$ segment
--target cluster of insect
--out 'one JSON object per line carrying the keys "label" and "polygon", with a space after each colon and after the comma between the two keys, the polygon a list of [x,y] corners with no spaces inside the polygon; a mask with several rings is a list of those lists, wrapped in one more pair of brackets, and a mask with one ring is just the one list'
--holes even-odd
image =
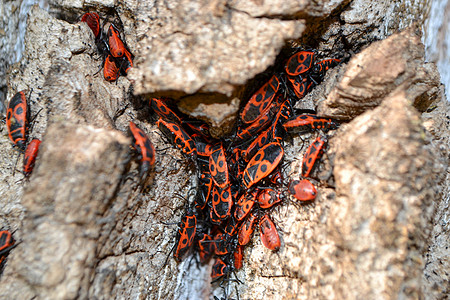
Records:
{"label": "cluster of insect", "polygon": [[[250,243],[254,231],[258,226],[262,245],[275,252],[282,246],[277,228],[270,216],[272,210],[291,196],[299,201],[313,201],[317,194],[316,188],[308,178],[320,157],[327,142],[327,137],[324,133],[338,127],[338,123],[333,119],[319,117],[313,113],[301,114],[293,108],[311,89],[322,81],[326,71],[339,63],[339,59],[329,59],[317,61],[317,52],[301,50],[290,56],[282,65],[282,71],[277,72],[251,96],[241,110],[233,133],[225,138],[214,138],[210,135],[208,123],[192,119],[178,111],[172,99],[164,98],[151,98],[148,103],[158,117],[156,124],[165,137],[195,164],[199,182],[193,202],[187,204],[187,210],[180,221],[172,256],[178,261],[183,260],[192,249],[197,252],[201,263],[207,263],[211,258],[215,259],[211,275],[213,280],[226,279],[243,265],[243,248]],[[120,74],[125,75],[132,66],[133,57],[123,41],[115,25],[110,24],[106,32],[101,29],[99,14],[86,12],[80,20],[88,24],[95,36],[98,52],[104,56],[104,78],[109,81],[116,81]],[[30,112],[24,90],[12,97],[7,109],[7,126],[9,138],[24,156],[23,174],[30,176],[41,142],[35,138],[27,144],[28,125]],[[284,153],[284,139],[291,134],[299,134],[317,130],[323,131],[306,150],[302,164],[301,177],[286,183],[283,178],[282,164]],[[155,163],[155,149],[145,132],[130,121],[129,127],[133,145],[140,163],[140,177],[146,177]],[[4,258],[14,246],[14,241],[9,231],[0,231],[0,261],[3,262]]]}
{"label": "cluster of insect", "polygon": [[[323,80],[326,71],[340,62],[337,58],[317,61],[315,51],[299,51],[287,59],[283,65],[284,70],[274,75],[253,94],[241,110],[234,132],[226,138],[217,139],[210,135],[208,124],[198,120],[194,120],[179,112],[171,99],[165,98],[151,98],[149,104],[158,117],[156,124],[165,137],[189,159],[195,163],[199,183],[192,201],[188,200],[186,211],[181,220],[176,235],[176,240],[173,250],[173,257],[179,262],[193,251],[198,253],[200,262],[207,263],[211,258],[215,258],[211,275],[213,281],[230,279],[231,274],[243,266],[243,248],[251,242],[253,232],[258,226],[262,245],[273,251],[277,251],[281,245],[279,234],[270,214],[273,209],[292,195],[295,201],[311,201],[315,199],[317,192],[312,182],[307,179],[320,157],[327,142],[326,131],[338,128],[339,123],[332,119],[319,117],[314,114],[298,114],[294,107],[297,101],[302,98],[316,85]],[[284,154],[283,143],[288,135],[316,131],[322,132],[306,151],[303,160],[301,177],[286,183],[283,178],[282,162]],[[147,164],[154,159],[154,155],[148,156],[154,149],[144,145],[151,144],[147,137],[135,135],[135,141],[143,140],[134,146],[142,155],[142,173],[149,169]]]}
{"label": "cluster of insect", "polygon": [[100,18],[98,14],[94,12],[86,13],[81,17],[81,22],[86,22],[94,34],[97,47],[98,53],[102,55],[104,60],[103,65],[103,73],[105,80],[112,82],[117,80],[120,75],[126,76],[130,68],[133,68],[133,61],[134,57],[127,46],[124,39],[122,39],[117,26],[112,23],[101,25]]}

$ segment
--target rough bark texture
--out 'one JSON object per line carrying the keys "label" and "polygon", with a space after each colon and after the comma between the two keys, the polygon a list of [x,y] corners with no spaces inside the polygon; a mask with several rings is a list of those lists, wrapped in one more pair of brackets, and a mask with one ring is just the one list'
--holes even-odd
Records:
{"label": "rough bark texture", "polygon": [[424,48],[420,41],[420,35],[412,30],[407,30],[398,35],[394,35],[382,41],[374,43],[353,58],[348,64],[340,82],[328,95],[325,101],[320,102],[318,109],[318,114],[340,119],[349,120],[369,109],[378,106],[387,95],[397,89],[405,91],[407,98],[414,102],[414,106],[421,111],[425,111],[441,94],[439,82],[439,74],[434,64],[424,62]]}
{"label": "rough bark texture", "polygon": [[[291,200],[271,212],[283,240],[279,252],[271,252],[262,245],[256,230],[251,246],[246,248],[244,267],[237,275],[244,284],[237,286],[240,299],[439,299],[448,294],[449,244],[448,214],[449,198],[449,106],[443,99],[436,67],[423,61],[424,53],[416,27],[406,28],[422,18],[425,4],[408,1],[196,1],[61,1],[50,2],[50,14],[34,6],[30,13],[24,56],[8,73],[8,98],[21,89],[32,90],[30,101],[33,116],[41,109],[30,134],[43,140],[35,169],[29,181],[16,182],[23,177],[19,172],[12,176],[16,155],[2,125],[0,183],[0,227],[15,231],[14,237],[21,242],[9,255],[0,280],[0,297],[10,299],[135,299],[209,299],[223,294],[218,284],[210,284],[210,265],[199,266],[188,258],[179,265],[169,256],[174,240],[176,225],[185,210],[186,201],[175,197],[175,192],[188,198],[197,183],[193,165],[161,138],[151,120],[146,95],[152,93],[181,97],[180,109],[211,123],[216,137],[230,132],[240,100],[256,89],[267,74],[256,75],[270,68],[288,38],[300,38],[289,42],[290,46],[306,44],[320,50],[321,56],[342,57],[345,62],[328,73],[324,81],[299,103],[298,108],[317,108],[319,114],[347,121],[330,136],[330,144],[314,176],[320,194],[314,202],[303,206]],[[134,69],[115,83],[107,83],[99,71],[103,59],[96,54],[93,35],[86,24],[75,22],[82,13],[91,9],[99,11],[102,18],[120,18],[128,45],[136,56]],[[140,186],[137,163],[133,159],[126,132],[130,120],[136,122],[150,137],[157,149],[167,149],[158,153],[155,169],[146,185]],[[286,176],[298,178],[302,154],[317,133],[297,137],[285,145]]]}
{"label": "rough bark texture", "polygon": [[[248,79],[265,70],[273,61],[287,38],[295,38],[300,36],[304,27],[302,21],[282,21],[278,19],[254,18],[245,13],[234,9],[233,5],[224,0],[206,1],[179,1],[165,5],[159,3],[141,6],[136,17],[139,21],[143,15],[157,15],[156,19],[142,24],[138,22],[138,29],[144,26],[147,32],[138,35],[142,40],[137,51],[140,57],[135,61],[140,67],[130,72],[130,79],[135,82],[136,93],[150,93],[158,91],[180,91],[191,94],[200,90],[231,94],[235,85],[244,84]],[[128,7],[134,3],[127,3]]]}

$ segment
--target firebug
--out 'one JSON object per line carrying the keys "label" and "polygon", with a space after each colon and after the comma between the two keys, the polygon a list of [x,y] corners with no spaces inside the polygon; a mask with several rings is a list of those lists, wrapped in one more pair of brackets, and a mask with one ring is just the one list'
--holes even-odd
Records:
{"label": "firebug", "polygon": [[284,198],[284,196],[282,192],[274,190],[273,188],[263,188],[259,194],[258,193],[257,201],[260,207],[264,209],[269,208],[276,204],[281,202]]}
{"label": "firebug", "polygon": [[243,248],[241,245],[237,245],[237,246],[233,254],[234,265],[234,269],[237,270],[241,269],[243,265]]}
{"label": "firebug", "polygon": [[96,39],[99,35],[100,31],[100,18],[98,14],[94,12],[92,13],[86,13],[82,16],[81,21],[82,22],[86,22],[94,34],[94,35]]}
{"label": "firebug", "polygon": [[245,193],[239,198],[239,199],[236,204],[234,215],[235,219],[239,221],[243,220],[250,212],[254,205],[256,196],[253,196],[258,193],[258,190],[256,190],[249,194]]}
{"label": "firebug", "polygon": [[38,139],[33,139],[28,145],[25,151],[23,172],[26,177],[28,177],[31,173],[33,169],[38,152],[41,141]]}
{"label": "firebug", "polygon": [[286,131],[292,132],[294,133],[307,131],[318,130],[322,130],[326,131],[335,129],[338,127],[338,123],[334,120],[329,118],[322,118],[312,114],[301,114],[289,119],[286,123],[282,124]]}
{"label": "firebug", "polygon": [[139,128],[136,124],[130,121],[129,126],[132,136],[132,145],[139,155],[139,159],[141,163],[140,170],[140,176],[142,177],[154,166],[155,162],[155,150],[153,145],[148,137],[143,130]]}
{"label": "firebug", "polygon": [[122,57],[125,53],[126,49],[124,44],[120,38],[120,36],[119,32],[116,27],[112,24],[111,24],[108,30],[107,34],[110,52],[113,57]]}
{"label": "firebug", "polygon": [[241,119],[243,123],[252,123],[256,121],[260,116],[264,115],[265,111],[269,109],[270,105],[279,89],[280,85],[280,81],[276,75],[273,75],[269,80],[269,81],[262,86],[249,100],[243,109],[240,115]]}
{"label": "firebug", "polygon": [[8,135],[13,144],[18,147],[21,151],[25,151],[26,144],[27,138],[28,124],[30,113],[29,108],[25,94],[25,91],[21,91],[16,93],[10,101],[7,108],[6,121]]}
{"label": "firebug", "polygon": [[110,55],[108,55],[105,60],[104,64],[104,68],[103,72],[105,80],[110,81],[114,81],[118,79],[119,75],[119,69],[117,66],[115,59]]}
{"label": "firebug", "polygon": [[318,136],[310,146],[309,146],[304,155],[302,163],[302,176],[307,177],[308,177],[314,166],[316,161],[319,160],[323,152],[323,150],[326,145],[327,141],[327,137],[325,136]]}
{"label": "firebug", "polygon": [[200,237],[198,242],[199,244],[199,250],[200,262],[202,263],[206,263],[209,258],[214,254],[215,250],[215,244],[216,243],[212,242],[212,238],[209,234],[201,233],[201,239]]}
{"label": "firebug", "polygon": [[160,117],[156,124],[162,133],[177,147],[185,154],[190,157],[195,158],[197,150],[196,147],[195,142],[186,132],[180,125],[171,121],[166,121]]}
{"label": "firebug", "polygon": [[281,244],[277,229],[276,229],[275,225],[272,220],[271,220],[267,214],[265,214],[261,219],[259,223],[260,229],[260,234],[261,240],[264,246],[269,249],[275,251],[279,249]]}
{"label": "firebug", "polygon": [[296,76],[306,72],[306,71],[310,70],[314,63],[314,59],[315,53],[312,51],[301,51],[293,55],[288,59],[285,69],[287,74],[291,76]]}
{"label": "firebug", "polygon": [[217,258],[212,268],[211,274],[211,278],[214,279],[216,279],[226,275],[231,271],[229,266],[228,268],[227,264],[220,258]]}
{"label": "firebug", "polygon": [[268,175],[277,167],[284,155],[284,151],[281,145],[276,142],[268,144],[259,150],[247,165],[247,166],[243,173],[242,181],[246,188],[250,188],[254,184],[258,182],[262,179]]}
{"label": "firebug", "polygon": [[215,213],[221,220],[224,220],[228,218],[231,214],[231,210],[233,205],[233,201],[231,193],[231,190],[229,186],[223,189],[215,185],[214,184],[212,191],[212,206]]}
{"label": "firebug", "polygon": [[217,143],[211,150],[209,158],[209,167],[210,173],[214,181],[217,186],[223,189],[229,184],[228,167],[225,155],[225,151],[223,147],[222,143]]}
{"label": "firebug", "polygon": [[303,180],[293,180],[289,183],[288,190],[290,194],[294,196],[297,200],[304,201],[311,201],[315,199],[317,194],[316,188],[314,186],[310,181],[306,179],[301,179]]}
{"label": "firebug", "polygon": [[182,120],[175,111],[170,108],[167,104],[167,99],[161,98],[151,98],[150,101],[150,105],[157,115],[165,120],[170,121],[177,122],[175,123],[181,124]]}
{"label": "firebug", "polygon": [[4,231],[0,231],[0,265],[3,263],[10,250],[14,248],[15,246],[15,242],[12,236],[11,232],[10,232],[6,230],[2,230]]}
{"label": "firebug", "polygon": [[191,247],[193,245],[196,232],[197,220],[196,216],[193,211],[189,211],[182,219],[179,225],[179,228],[177,234],[177,241],[175,250],[174,254],[174,258],[179,262]]}
{"label": "firebug", "polygon": [[255,213],[251,212],[240,226],[238,234],[238,240],[239,244],[243,246],[249,243],[251,239],[258,217]]}

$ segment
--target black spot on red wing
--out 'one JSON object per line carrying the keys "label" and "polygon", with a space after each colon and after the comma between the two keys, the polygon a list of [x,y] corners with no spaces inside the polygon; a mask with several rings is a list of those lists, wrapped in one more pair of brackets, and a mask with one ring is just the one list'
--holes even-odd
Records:
{"label": "black spot on red wing", "polygon": [[261,171],[261,172],[265,173],[266,172],[268,168],[266,164],[262,164],[260,169]]}
{"label": "black spot on red wing", "polygon": [[213,201],[214,203],[218,203],[220,200],[218,193],[213,193]]}
{"label": "black spot on red wing", "polygon": [[22,106],[18,106],[16,110],[16,114],[20,115],[23,114],[23,107]]}
{"label": "black spot on red wing", "polygon": [[6,233],[2,233],[0,237],[0,247],[1,247],[5,246],[6,242],[6,240],[8,236]]}
{"label": "black spot on red wing", "polygon": [[225,190],[222,195],[222,196],[224,199],[228,199],[229,195],[230,197],[228,190]]}
{"label": "black spot on red wing", "polygon": [[210,172],[214,174],[216,173],[214,164],[210,164],[209,167],[210,165]]}
{"label": "black spot on red wing", "polygon": [[257,154],[253,159],[253,161],[257,162],[261,161],[262,155],[261,153],[257,153]]}
{"label": "black spot on red wing", "polygon": [[151,149],[152,149],[152,145],[150,141],[147,137],[145,137],[144,144],[144,146],[151,155],[153,154]]}
{"label": "black spot on red wing", "polygon": [[261,93],[258,93],[255,98],[255,102],[259,102],[258,103],[263,99],[263,97]]}
{"label": "black spot on red wing", "polygon": [[222,168],[224,167],[224,161],[221,160],[219,163],[219,167]]}

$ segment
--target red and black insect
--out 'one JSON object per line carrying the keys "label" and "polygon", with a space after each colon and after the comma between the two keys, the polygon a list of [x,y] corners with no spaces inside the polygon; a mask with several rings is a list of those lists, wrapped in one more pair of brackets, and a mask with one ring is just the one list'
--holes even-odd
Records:
{"label": "red and black insect", "polygon": [[110,52],[113,57],[122,57],[125,53],[127,51],[123,42],[120,37],[120,34],[117,28],[116,28],[112,23],[109,28],[107,33],[108,41]]}
{"label": "red and black insect", "polygon": [[237,131],[236,132],[236,140],[235,142],[239,144],[247,141],[250,139],[256,134],[265,130],[271,124],[274,114],[270,113],[271,109],[268,113],[260,118],[255,122],[246,127],[238,127]]}
{"label": "red and black insect", "polygon": [[245,143],[249,139],[253,138],[255,134],[263,131],[272,124],[274,116],[275,116],[284,100],[282,94],[278,94],[274,101],[270,104],[270,108],[263,113],[256,121],[247,126],[239,126],[236,131],[236,138],[237,138],[235,142],[240,143]]}
{"label": "red and black insect", "polygon": [[209,234],[202,233],[200,239],[199,237],[198,242],[200,261],[202,263],[206,263],[210,257],[214,254],[215,250],[215,244],[212,240],[212,238]]}
{"label": "red and black insect", "polygon": [[154,166],[155,162],[155,150],[153,145],[148,137],[143,130],[139,128],[136,124],[130,121],[129,126],[132,136],[132,144],[133,148],[137,151],[139,157],[137,158],[141,161],[140,172],[140,176],[142,177]]}
{"label": "red and black insect", "polygon": [[278,203],[282,202],[284,199],[284,195],[283,193],[272,188],[267,187],[267,188],[262,189],[260,193],[258,194],[257,201],[260,207],[261,208],[265,209],[269,208]]}
{"label": "red and black insect", "polygon": [[311,114],[301,114],[289,119],[286,123],[282,124],[286,131],[294,133],[309,131],[316,130],[322,130],[326,131],[331,130],[338,128],[338,124],[335,120],[328,118],[324,118]]}
{"label": "red and black insect", "polygon": [[301,179],[303,180],[292,180],[289,184],[288,188],[288,192],[292,195],[298,200],[303,201],[311,201],[315,199],[317,194],[316,188],[314,186],[310,181],[306,179]]}
{"label": "red and black insect", "polygon": [[286,133],[285,128],[281,125],[289,119],[293,111],[290,99],[286,99],[282,104],[277,114],[276,114],[274,123],[271,128],[273,132],[269,133],[272,138],[272,140],[281,143]]}
{"label": "red and black insect", "polygon": [[266,213],[261,219],[259,223],[260,229],[260,234],[261,240],[264,246],[269,249],[275,251],[279,250],[281,244],[278,232],[273,222]]}
{"label": "red and black insect", "polygon": [[195,134],[201,139],[209,143],[213,142],[212,141],[212,138],[209,131],[209,126],[207,123],[196,120],[195,121],[189,120],[183,120],[182,124],[186,126],[186,128],[187,128]]}
{"label": "red and black insect", "polygon": [[119,69],[114,58],[109,54],[106,58],[104,63],[104,67],[103,72],[105,80],[109,81],[113,81],[117,80],[120,74],[119,73],[120,70]]}
{"label": "red and black insect", "polygon": [[10,101],[7,108],[6,123],[7,127],[8,135],[14,146],[18,147],[21,151],[25,151],[26,144],[27,138],[28,124],[30,113],[29,108],[25,94],[25,91],[21,91],[16,93]]}
{"label": "red and black insect", "polygon": [[284,155],[284,151],[281,145],[276,142],[274,142],[267,145],[260,149],[250,161],[247,166],[243,173],[242,178],[242,182],[246,188],[250,188],[254,184],[258,182],[262,179],[268,175],[277,167]]}
{"label": "red and black insect", "polygon": [[197,222],[197,218],[193,211],[188,211],[186,215],[182,219],[179,225],[179,228],[177,234],[177,239],[176,246],[174,254],[174,258],[179,262],[188,251],[194,243],[194,239],[196,234]]}
{"label": "red and black insect", "polygon": [[293,76],[297,76],[306,72],[311,69],[314,63],[314,59],[315,53],[312,51],[301,51],[291,56],[286,63],[285,70],[287,75]]}
{"label": "red and black insect", "polygon": [[210,220],[210,222],[215,225],[221,225],[224,220],[223,220],[216,214],[214,209],[211,208],[209,211],[210,215],[209,214]]}
{"label": "red and black insect", "polygon": [[250,212],[253,207],[254,204],[256,199],[255,198],[259,191],[255,190],[256,191],[253,191],[249,194],[245,193],[241,195],[241,196],[237,202],[235,208],[234,216],[237,221],[240,221],[244,219]]}
{"label": "red and black insect", "polygon": [[313,75],[319,76],[320,79],[324,76],[327,70],[336,66],[341,62],[339,59],[326,59],[319,62],[316,62],[312,70]]}
{"label": "red and black insect", "polygon": [[151,98],[150,101],[150,105],[157,115],[167,121],[171,121],[180,124],[182,123],[182,120],[175,111],[172,110],[167,104],[168,99],[160,98]]}
{"label": "red and black insect", "polygon": [[243,264],[243,248],[241,245],[237,245],[235,250],[233,254],[234,268],[236,270],[238,270],[242,268]]}
{"label": "red and black insect", "polygon": [[238,235],[238,239],[239,245],[243,245],[241,246],[247,245],[250,241],[251,240],[254,229],[258,220],[258,216],[253,212],[251,212],[247,217],[243,223],[241,225],[239,229]]}
{"label": "red and black insect", "polygon": [[217,258],[212,268],[211,274],[211,278],[214,279],[216,279],[226,275],[231,272],[231,268],[220,258]]}
{"label": "red and black insect", "polygon": [[242,122],[247,124],[252,123],[259,119],[270,107],[270,105],[279,89],[280,85],[280,81],[276,75],[273,75],[269,80],[269,81],[262,86],[249,100],[243,109],[240,115]]}
{"label": "red and black insect", "polygon": [[233,204],[233,200],[230,187],[228,185],[227,187],[223,189],[215,185],[214,184],[212,191],[212,207],[215,213],[219,218],[222,221],[226,219],[231,215],[231,211]]}
{"label": "red and black insect", "polygon": [[229,245],[229,241],[228,240],[229,236],[227,234],[223,233],[219,233],[214,236],[215,252],[215,254],[219,256],[225,255],[229,253],[229,249],[227,246]]}
{"label": "red and black insect", "polygon": [[15,246],[15,242],[12,236],[11,232],[10,232],[6,230],[2,230],[4,231],[0,231],[0,265],[3,263],[10,250],[14,248]]}
{"label": "red and black insect", "polygon": [[31,173],[34,167],[35,161],[38,154],[39,148],[41,142],[40,140],[35,138],[28,145],[25,151],[24,160],[23,172],[26,177],[28,177]]}
{"label": "red and black insect", "polygon": [[177,147],[185,154],[190,157],[196,157],[196,153],[197,151],[196,147],[195,142],[186,132],[181,126],[176,123],[170,121],[166,121],[161,118],[160,117],[156,124],[161,132]]}
{"label": "red and black insect", "polygon": [[229,184],[228,166],[225,155],[225,151],[223,147],[222,143],[218,143],[210,150],[211,152],[209,158],[209,170],[212,177],[214,181],[217,186],[223,189]]}
{"label": "red and black insect", "polygon": [[314,81],[311,80],[310,76],[304,76],[306,77],[298,76],[287,76],[287,78],[291,85],[294,92],[295,96],[299,99],[303,98],[314,86]]}
{"label": "red and black insect", "polygon": [[214,183],[211,176],[209,172],[205,172],[201,174],[199,179],[200,183],[199,193],[196,198],[195,203],[197,209],[202,210],[204,209],[209,200],[210,196],[212,192],[212,188],[214,185]]}
{"label": "red and black insect", "polygon": [[243,160],[247,162],[255,155],[257,151],[274,140],[273,131],[274,133],[273,124],[272,126],[268,128],[258,135],[254,141],[247,147],[242,151],[241,156]]}
{"label": "red and black insect", "polygon": [[270,174],[269,174],[267,178],[270,184],[277,186],[281,186],[283,183],[283,176],[280,168],[278,167]]}
{"label": "red and black insect", "polygon": [[82,22],[86,22],[94,34],[95,38],[98,38],[100,31],[100,18],[98,14],[94,12],[92,13],[86,13],[82,16],[81,21]]}
{"label": "red and black insect", "polygon": [[324,148],[326,145],[327,141],[327,137],[325,136],[318,136],[310,146],[309,146],[304,155],[302,163],[302,176],[304,177],[308,177],[314,166],[316,161],[320,158],[323,153]]}
{"label": "red and black insect", "polygon": [[121,72],[122,75],[126,76],[128,72],[133,66],[133,60],[134,56],[127,50],[125,49],[124,55],[120,58],[119,64],[119,68]]}
{"label": "red and black insect", "polygon": [[208,172],[209,170],[209,156],[211,155],[213,147],[212,145],[206,142],[204,142],[198,139],[195,140],[197,151],[197,156],[199,156],[203,158],[204,159],[208,158]]}

